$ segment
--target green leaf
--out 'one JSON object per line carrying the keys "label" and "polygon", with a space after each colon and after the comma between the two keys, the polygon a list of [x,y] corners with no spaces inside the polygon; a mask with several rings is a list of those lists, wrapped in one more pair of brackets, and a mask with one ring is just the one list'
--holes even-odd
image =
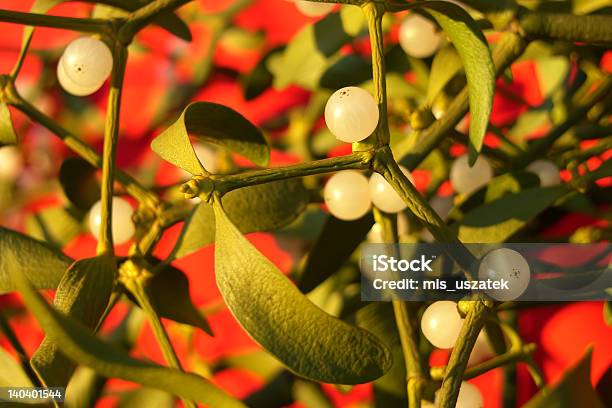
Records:
{"label": "green leaf", "polygon": [[265,138],[259,129],[236,111],[226,106],[208,102],[195,102],[186,107],[177,121],[155,138],[150,147],[165,160],[195,175],[203,174],[204,168],[198,159],[189,139],[189,134],[202,141],[219,145],[243,156],[260,166],[267,166],[269,159],[270,149]]}
{"label": "green leaf", "polygon": [[553,387],[548,386],[543,389],[523,407],[525,408],[575,407],[603,408],[604,405],[593,388],[590,381],[591,365],[592,347],[590,347],[583,358],[573,367],[566,372],[561,380]]}
{"label": "green leaf", "polygon": [[33,384],[19,363],[2,347],[0,347],[0,367],[3,367],[0,371],[0,387],[33,387]]}
{"label": "green leaf", "polygon": [[604,320],[605,322],[608,326],[612,326],[612,301],[608,300],[604,302],[603,311]]}
{"label": "green leaf", "polygon": [[212,336],[213,334],[209,324],[205,318],[192,303],[189,291],[189,281],[182,271],[170,265],[169,265],[153,276],[144,284],[153,307],[159,316],[170,319],[177,322],[197,327],[201,329]]}
{"label": "green leaf", "polygon": [[7,262],[10,266],[11,277],[22,296],[27,307],[34,315],[49,337],[56,343],[60,345],[62,352],[73,361],[92,368],[105,377],[122,379],[169,392],[185,398],[215,407],[219,406],[231,408],[244,408],[243,404],[213,385],[205,379],[193,374],[185,373],[133,358],[125,351],[112,344],[103,341],[91,334],[86,327],[79,323],[66,317],[51,307],[33,288],[24,274],[20,272],[17,261],[13,254],[9,254]]}
{"label": "green leaf", "polygon": [[266,381],[270,381],[274,377],[284,370],[283,365],[275,358],[268,353],[260,350],[248,353],[236,355],[231,355],[223,359],[222,364],[234,368],[248,371],[255,374],[259,377]]}
{"label": "green leaf", "polygon": [[53,207],[47,208],[30,215],[26,219],[26,232],[34,238],[43,240],[60,249],[70,242],[83,231],[83,219],[85,214],[81,211],[74,208]]}
{"label": "green leaf", "polygon": [[160,390],[152,388],[143,387],[131,392],[130,392],[121,398],[117,407],[120,408],[142,407],[153,408],[175,408],[174,398],[172,395]]}
{"label": "green leaf", "polygon": [[492,107],[495,82],[495,70],[490,51],[484,36],[471,16],[459,6],[448,2],[428,1],[422,4],[443,29],[450,39],[461,57],[468,82],[470,110],[470,164],[474,163],[482,147]]}
{"label": "green leaf", "polygon": [[[222,199],[223,205],[230,219],[242,233],[273,230],[286,226],[296,219],[306,208],[309,201],[308,192],[300,179],[293,179],[246,187],[232,191],[225,195]],[[188,254],[214,242],[215,232],[214,214],[209,204],[201,203],[194,211],[184,227],[184,234],[177,243],[176,256],[180,257]]]}
{"label": "green leaf", "polygon": [[446,85],[462,68],[462,63],[461,58],[453,46],[449,45],[439,50],[436,54],[433,60],[430,75],[427,92],[427,100],[430,105],[432,104],[436,96],[443,90]]}
{"label": "green leaf", "polygon": [[275,356],[292,371],[301,376],[318,381],[331,383],[354,384],[371,381],[383,375],[390,367],[392,363],[390,354],[386,347],[371,333],[348,324],[327,314],[313,304],[266,258],[245,238],[226,216],[219,204],[214,205],[217,235],[215,243],[215,267],[217,284],[228,307],[246,331],[264,348]]}
{"label": "green leaf", "polygon": [[14,130],[10,114],[8,107],[4,102],[0,102],[0,147],[7,145],[13,145],[17,143],[17,136]]}
{"label": "green leaf", "polygon": [[[97,325],[108,303],[113,286],[116,269],[114,258],[103,255],[97,257],[76,261],[66,272],[58,285],[54,301],[54,305],[58,311],[80,322],[86,327],[93,330]],[[60,352],[60,345],[51,338],[46,337],[31,358],[31,365],[44,384],[48,387],[66,387],[76,367],[65,355]]]}
{"label": "green leaf", "polygon": [[331,13],[315,23],[304,28],[290,41],[281,58],[271,68],[275,75],[274,87],[281,90],[292,84],[296,84],[311,90],[317,88],[321,77],[329,65],[337,59],[337,54],[343,45],[348,44],[365,26],[365,20],[361,11],[358,7],[346,6],[336,13]]}
{"label": "green leaf", "polygon": [[304,293],[308,293],[338,270],[347,260],[350,256],[357,248],[373,225],[374,221],[372,214],[368,213],[363,217],[354,221],[343,221],[331,216],[328,217],[317,240],[309,254],[298,282],[298,288]]}
{"label": "green leaf", "polygon": [[59,283],[65,271],[72,264],[72,259],[66,256],[58,250],[47,244],[6,228],[0,227],[0,294],[14,291],[15,289],[10,277],[10,266],[8,262],[9,255],[13,257],[19,266],[20,271],[28,278],[37,289],[55,289]]}
{"label": "green leaf", "polygon": [[466,243],[502,243],[523,227],[531,220],[568,192],[566,186],[556,186],[544,188],[533,188],[510,194],[473,210],[466,214],[459,226],[459,239]]}
{"label": "green leaf", "polygon": [[284,49],[284,45],[273,49],[266,53],[253,69],[244,75],[241,80],[241,83],[246,100],[251,100],[262,94],[267,89],[272,85],[274,78],[268,66],[270,60],[281,53]]}
{"label": "green leaf", "polygon": [[63,161],[59,173],[59,181],[68,200],[78,208],[87,211],[100,199],[100,190],[96,175],[97,169],[82,158],[74,157],[70,157]]}

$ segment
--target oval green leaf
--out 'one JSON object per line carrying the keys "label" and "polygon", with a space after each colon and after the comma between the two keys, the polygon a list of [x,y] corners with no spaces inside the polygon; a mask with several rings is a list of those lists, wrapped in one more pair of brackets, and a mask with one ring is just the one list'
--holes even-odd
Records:
{"label": "oval green leaf", "polygon": [[[233,224],[243,233],[274,230],[286,226],[296,219],[306,208],[309,201],[308,192],[301,179],[292,179],[246,187],[229,192],[222,199],[223,206]],[[214,242],[215,232],[215,225],[213,209],[207,204],[202,203],[194,211],[184,227],[184,232],[178,242],[174,254],[179,258]]]}
{"label": "oval green leaf", "polygon": [[369,382],[385,374],[392,364],[392,358],[388,349],[372,334],[364,330],[350,325],[324,312],[307,299],[281,272],[250,243],[230,221],[218,203],[214,207],[217,235],[215,245],[215,268],[217,284],[228,307],[246,331],[263,347],[275,356],[292,371],[301,376],[317,381],[344,384],[355,384]]}
{"label": "oval green leaf", "polygon": [[[93,258],[76,261],[65,273],[57,288],[54,303],[57,310],[78,321],[91,330],[95,328],[106,307],[110,297],[116,272],[116,267],[114,259],[104,255]],[[65,387],[77,366],[60,352],[60,346],[49,337],[45,338],[31,358],[31,365],[45,386],[50,387]]]}
{"label": "oval green leaf", "polygon": [[460,7],[449,2],[433,1],[418,4],[428,11],[443,29],[454,45],[462,60],[468,83],[470,111],[470,152],[470,163],[474,163],[482,147],[488,124],[489,118],[492,108],[495,83],[495,70],[490,51],[485,38],[476,23],[468,13]]}
{"label": "oval green leaf", "polygon": [[0,227],[0,294],[14,291],[15,289],[10,277],[10,266],[8,262],[9,255],[14,258],[20,270],[32,283],[38,289],[55,289],[59,283],[66,270],[73,261],[60,251],[47,244],[6,228]]}
{"label": "oval green leaf", "polygon": [[133,358],[124,350],[112,344],[103,341],[93,335],[82,325],[75,321],[68,318],[51,307],[33,288],[24,274],[20,272],[17,259],[10,254],[7,261],[11,266],[10,271],[11,277],[22,296],[27,307],[34,315],[49,337],[61,347],[61,351],[72,360],[89,367],[108,378],[119,378],[172,393],[181,397],[215,407],[244,408],[244,405],[205,379],[196,375],[185,373]]}
{"label": "oval green leaf", "polygon": [[195,175],[203,174],[204,168],[198,159],[189,138],[190,134],[199,140],[221,146],[250,160],[260,166],[265,166],[269,163],[270,148],[263,134],[258,128],[236,111],[228,107],[210,102],[195,102],[186,107],[177,121],[155,138],[151,144],[151,148],[163,159]]}

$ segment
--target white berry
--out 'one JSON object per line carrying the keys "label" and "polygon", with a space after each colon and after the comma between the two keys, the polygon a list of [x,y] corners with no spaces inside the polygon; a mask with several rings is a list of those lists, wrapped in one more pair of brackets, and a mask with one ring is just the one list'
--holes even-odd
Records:
{"label": "white berry", "polygon": [[57,66],[57,75],[58,81],[62,88],[67,92],[73,95],[78,96],[85,96],[90,95],[97,91],[102,85],[102,83],[92,86],[81,86],[77,84],[69,78],[67,76],[60,59],[60,61]]}
{"label": "white berry", "polygon": [[493,356],[493,351],[490,346],[488,342],[487,337],[484,331],[481,331],[476,341],[468,360],[468,367],[482,362]]}
{"label": "white berry", "polygon": [[366,214],[371,208],[371,203],[369,193],[368,180],[365,176],[358,172],[353,170],[345,170],[334,174],[329,180],[325,186],[324,191],[324,200],[331,214],[340,219],[345,220],[354,220],[359,218]]}
{"label": "white berry", "polygon": [[377,127],[379,119],[379,113],[377,104],[371,94],[363,89],[351,86],[337,90],[328,100],[325,109],[325,121],[329,129],[335,136],[338,139],[349,143],[361,141],[371,135]]}
{"label": "white berry", "polygon": [[463,320],[457,310],[457,303],[450,301],[438,301],[431,304],[425,311],[421,320],[421,329],[424,335],[431,344],[438,348],[445,349],[452,348],[455,344],[463,324]]}
{"label": "white berry", "polygon": [[559,173],[559,168],[552,162],[548,160],[536,160],[527,166],[526,170],[537,175],[540,180],[540,185],[543,187],[548,187],[552,186],[559,185],[561,181]]}
{"label": "white berry", "polygon": [[[369,182],[370,194],[373,204],[379,209],[388,213],[396,213],[404,210],[407,206],[403,199],[399,196],[393,187],[385,180],[383,176],[378,173],[373,173],[370,178]],[[413,182],[412,178],[408,170],[402,166],[399,167],[411,182]]]}
{"label": "white berry", "polygon": [[490,279],[496,281],[507,280],[509,289],[493,289],[487,290],[487,294],[499,301],[509,301],[517,298],[525,291],[529,284],[530,280],[530,268],[528,263],[524,257],[517,251],[507,248],[499,248],[488,253],[482,260],[479,266],[478,276],[480,280]]}
{"label": "white berry", "polygon": [[[477,387],[470,383],[466,381],[462,381],[459,392],[455,408],[482,408],[484,405],[483,399],[481,394]],[[440,393],[439,390],[436,393],[436,402],[435,406],[439,406]]]}
{"label": "white berry", "polygon": [[487,159],[481,155],[478,158],[472,167],[469,166],[468,155],[464,155],[459,157],[452,163],[450,171],[450,182],[457,193],[464,194],[469,194],[487,184],[493,178],[493,171]]}
{"label": "white berry", "polygon": [[303,14],[309,17],[318,17],[327,14],[332,11],[335,5],[334,3],[321,3],[310,1],[297,0],[295,3],[298,10]]}
{"label": "white berry", "polygon": [[12,182],[18,178],[22,172],[23,168],[23,157],[19,149],[14,146],[7,146],[3,147],[0,147],[0,180]]}
{"label": "white berry", "polygon": [[99,89],[111,73],[113,62],[113,58],[109,49],[104,42],[90,37],[81,37],[71,42],[66,48],[59,62],[58,71],[58,78],[62,86],[67,92],[74,93],[72,88],[77,87],[73,90],[80,95],[85,91],[93,89],[92,93]]}
{"label": "white berry", "polygon": [[440,45],[442,38],[435,24],[426,18],[416,13],[413,13],[404,19],[399,30],[399,39],[400,45],[404,51],[409,55],[416,58],[424,58],[429,57],[436,52]]}
{"label": "white berry", "polygon": [[[117,197],[113,197],[112,204],[112,229],[113,239],[115,244],[121,244],[127,242],[133,235],[135,231],[135,228],[132,220],[133,210],[132,206],[124,199]],[[98,240],[100,236],[100,228],[102,220],[101,215],[101,201],[96,202],[90,210],[89,221],[90,230],[93,236]]]}

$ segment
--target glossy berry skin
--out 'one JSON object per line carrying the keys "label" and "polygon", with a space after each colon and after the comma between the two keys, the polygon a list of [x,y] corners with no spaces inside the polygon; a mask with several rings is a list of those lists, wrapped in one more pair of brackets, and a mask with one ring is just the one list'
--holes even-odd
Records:
{"label": "glossy berry skin", "polygon": [[[369,182],[370,194],[372,202],[378,209],[387,213],[396,213],[404,210],[407,206],[403,199],[399,196],[391,185],[385,180],[383,176],[378,173],[373,173],[370,178]],[[408,170],[400,165],[400,167],[403,173],[413,182],[412,178]]]}
{"label": "glossy berry skin", "polygon": [[473,167],[469,167],[468,156],[467,154],[457,158],[452,164],[450,171],[450,182],[457,193],[464,194],[470,194],[490,182],[493,177],[493,171],[487,159],[483,155],[479,156]]}
{"label": "glossy berry skin", "polygon": [[461,384],[458,397],[457,399],[456,408],[482,408],[484,405],[484,403],[482,395],[476,386],[464,380]]}
{"label": "glossy berry skin", "polygon": [[3,147],[0,147],[0,181],[14,182],[20,175],[23,168],[23,158],[19,149],[14,146],[7,146]]}
{"label": "glossy berry skin", "polygon": [[508,281],[509,290],[502,289],[496,290],[493,289],[485,291],[488,295],[499,301],[509,301],[517,298],[525,291],[529,284],[530,280],[530,268],[528,263],[524,257],[517,251],[507,248],[499,248],[492,251],[485,255],[480,264],[478,274],[481,280],[488,279],[497,280],[504,279]]}
{"label": "glossy berry skin", "polygon": [[539,176],[540,182],[541,187],[548,187],[558,185],[561,183],[559,172],[559,168],[552,162],[548,160],[536,160],[527,166],[526,170],[535,174]]}
{"label": "glossy berry skin", "polygon": [[456,341],[462,326],[463,320],[457,310],[457,303],[450,301],[437,301],[428,306],[423,315],[421,321],[421,329],[424,335],[431,344],[438,348],[445,349],[454,347]]}
{"label": "glossy berry skin", "polygon": [[83,95],[87,92],[92,93],[99,89],[110,74],[113,66],[113,58],[111,52],[104,42],[90,37],[81,37],[71,42],[66,48],[58,64],[57,72],[60,83],[67,92],[77,95]]}
{"label": "glossy berry skin", "polygon": [[[132,206],[125,200],[119,197],[113,197],[112,226],[112,231],[114,243],[119,245],[128,241],[133,235],[135,231],[135,228],[132,220],[133,210]],[[89,226],[92,234],[98,241],[100,236],[101,214],[101,201],[96,202],[90,210],[89,219]]]}
{"label": "glossy berry skin", "polygon": [[324,200],[331,214],[340,219],[345,220],[354,220],[362,217],[371,209],[371,203],[369,194],[368,179],[362,174],[353,170],[345,170],[334,174],[329,180],[325,186],[324,191]]}
{"label": "glossy berry skin", "polygon": [[412,13],[402,21],[399,31],[399,39],[400,45],[406,54],[416,58],[426,58],[432,56],[437,50],[441,44],[442,38],[435,24],[426,18],[416,13]]}
{"label": "glossy berry skin", "polygon": [[311,17],[319,17],[327,14],[333,10],[336,4],[332,3],[321,3],[310,1],[299,0],[295,2],[297,8],[300,12],[306,16]]}
{"label": "glossy berry skin", "polygon": [[370,93],[361,88],[352,86],[339,89],[329,98],[325,108],[325,121],[329,129],[336,138],[342,141],[350,143],[360,141],[371,135],[377,127],[379,119],[379,112],[378,107],[374,99]]}

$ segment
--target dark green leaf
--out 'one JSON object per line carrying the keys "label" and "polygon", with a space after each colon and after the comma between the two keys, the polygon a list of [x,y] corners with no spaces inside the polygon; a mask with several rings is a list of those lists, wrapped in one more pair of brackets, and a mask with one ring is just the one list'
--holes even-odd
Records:
{"label": "dark green leaf", "polygon": [[332,90],[339,89],[348,86],[356,86],[372,78],[372,67],[371,63],[359,55],[350,54],[340,58],[339,60],[329,66],[320,78],[320,86]]}
{"label": "dark green leaf", "polygon": [[523,227],[531,220],[568,192],[567,188],[563,186],[542,188],[533,188],[506,195],[499,199],[477,208],[466,214],[459,226],[459,240],[468,243],[502,243]]}
{"label": "dark green leaf", "polygon": [[525,408],[578,407],[600,408],[604,408],[604,405],[593,388],[590,381],[592,348],[589,348],[585,356],[573,367],[566,372],[560,382],[553,387],[546,387],[542,390],[523,407]]}
{"label": "dark green leaf", "polygon": [[298,288],[304,293],[309,292],[338,270],[346,261],[357,248],[373,225],[374,221],[372,214],[368,213],[363,217],[354,221],[345,221],[329,216],[314,246],[310,252],[298,282]]}
{"label": "dark green leaf", "polygon": [[313,304],[267,259],[250,243],[230,221],[219,205],[214,205],[217,235],[215,243],[215,267],[217,284],[228,307],[246,331],[260,344],[298,375],[318,381],[345,384],[355,384],[371,381],[381,376],[390,368],[392,362],[389,350],[374,336],[368,332],[350,325],[327,314]]}
{"label": "dark green leaf", "polygon": [[17,136],[14,130],[10,114],[8,107],[4,102],[0,102],[0,147],[7,145],[13,145],[17,143]]}
{"label": "dark green leaf", "polygon": [[61,252],[47,244],[11,230],[0,227],[0,293],[7,293],[15,290],[10,277],[9,265],[7,260],[9,255],[13,257],[19,266],[20,270],[32,283],[38,289],[55,289],[59,283],[66,270],[73,261]]}
{"label": "dark green leaf", "polygon": [[165,368],[157,365],[130,357],[128,353],[114,345],[103,341],[91,334],[87,328],[75,321],[68,318],[51,307],[33,288],[24,274],[19,271],[18,259],[9,254],[7,262],[10,266],[11,277],[23,297],[25,304],[35,316],[49,337],[61,347],[62,352],[72,360],[92,368],[104,376],[111,378],[119,378],[161,390],[214,407],[243,408],[243,404],[213,385],[205,379],[193,374],[184,373],[174,369]]}
{"label": "dark green leaf", "polygon": [[151,145],[152,149],[165,160],[195,175],[203,174],[203,167],[198,159],[189,139],[189,134],[202,141],[222,146],[233,152],[240,154],[259,166],[267,166],[269,159],[270,149],[265,138],[259,129],[236,111],[226,106],[208,102],[195,102],[186,107],[177,121],[155,138]]}
{"label": "dark green leaf", "polygon": [[277,47],[268,52],[258,63],[255,67],[244,76],[242,78],[241,82],[246,100],[250,100],[254,99],[261,94],[273,84],[273,76],[268,67],[268,64],[271,58],[278,55],[284,50],[284,47]]}
{"label": "dark green leaf", "polygon": [[73,208],[53,207],[47,208],[30,215],[26,219],[26,232],[33,237],[37,239],[43,240],[56,247],[61,248],[70,242],[83,231],[83,222],[84,212]]}
{"label": "dark green leaf", "polygon": [[443,90],[446,85],[462,68],[462,63],[461,58],[453,46],[449,45],[439,50],[433,59],[427,93],[427,100],[430,105],[432,104],[436,96]]}
{"label": "dark green leaf", "polygon": [[173,320],[177,322],[190,325],[201,329],[212,336],[213,334],[210,326],[205,318],[192,303],[189,291],[189,281],[182,271],[170,265],[168,265],[158,273],[152,276],[152,278],[146,281],[145,288],[146,289],[153,307],[159,316]]}
{"label": "dark green leaf", "polygon": [[423,6],[432,15],[448,36],[461,57],[468,82],[470,109],[470,162],[474,163],[481,149],[488,125],[489,117],[492,107],[495,82],[495,70],[490,51],[485,38],[475,22],[468,13],[458,6],[449,2],[427,1]]}
{"label": "dark green leaf", "polygon": [[[225,195],[222,200],[225,209],[231,220],[242,233],[273,230],[286,226],[297,218],[305,209],[309,201],[308,193],[300,178],[246,187],[232,191]],[[176,256],[181,257],[212,243],[215,235],[215,223],[212,208],[207,204],[202,203],[197,207],[186,224],[184,235],[177,244]]]}
{"label": "dark green leaf", "polygon": [[[80,322],[86,327],[93,330],[96,326],[106,307],[111,293],[116,272],[116,267],[114,259],[103,255],[98,257],[76,261],[65,273],[57,288],[54,305],[58,311]],[[65,387],[77,366],[60,352],[60,345],[50,337],[46,337],[31,358],[31,365],[39,377],[47,387]]]}
{"label": "dark green leaf", "polygon": [[100,191],[96,176],[97,169],[83,159],[75,157],[65,159],[60,167],[59,176],[59,181],[68,200],[78,208],[87,211],[100,199]]}

